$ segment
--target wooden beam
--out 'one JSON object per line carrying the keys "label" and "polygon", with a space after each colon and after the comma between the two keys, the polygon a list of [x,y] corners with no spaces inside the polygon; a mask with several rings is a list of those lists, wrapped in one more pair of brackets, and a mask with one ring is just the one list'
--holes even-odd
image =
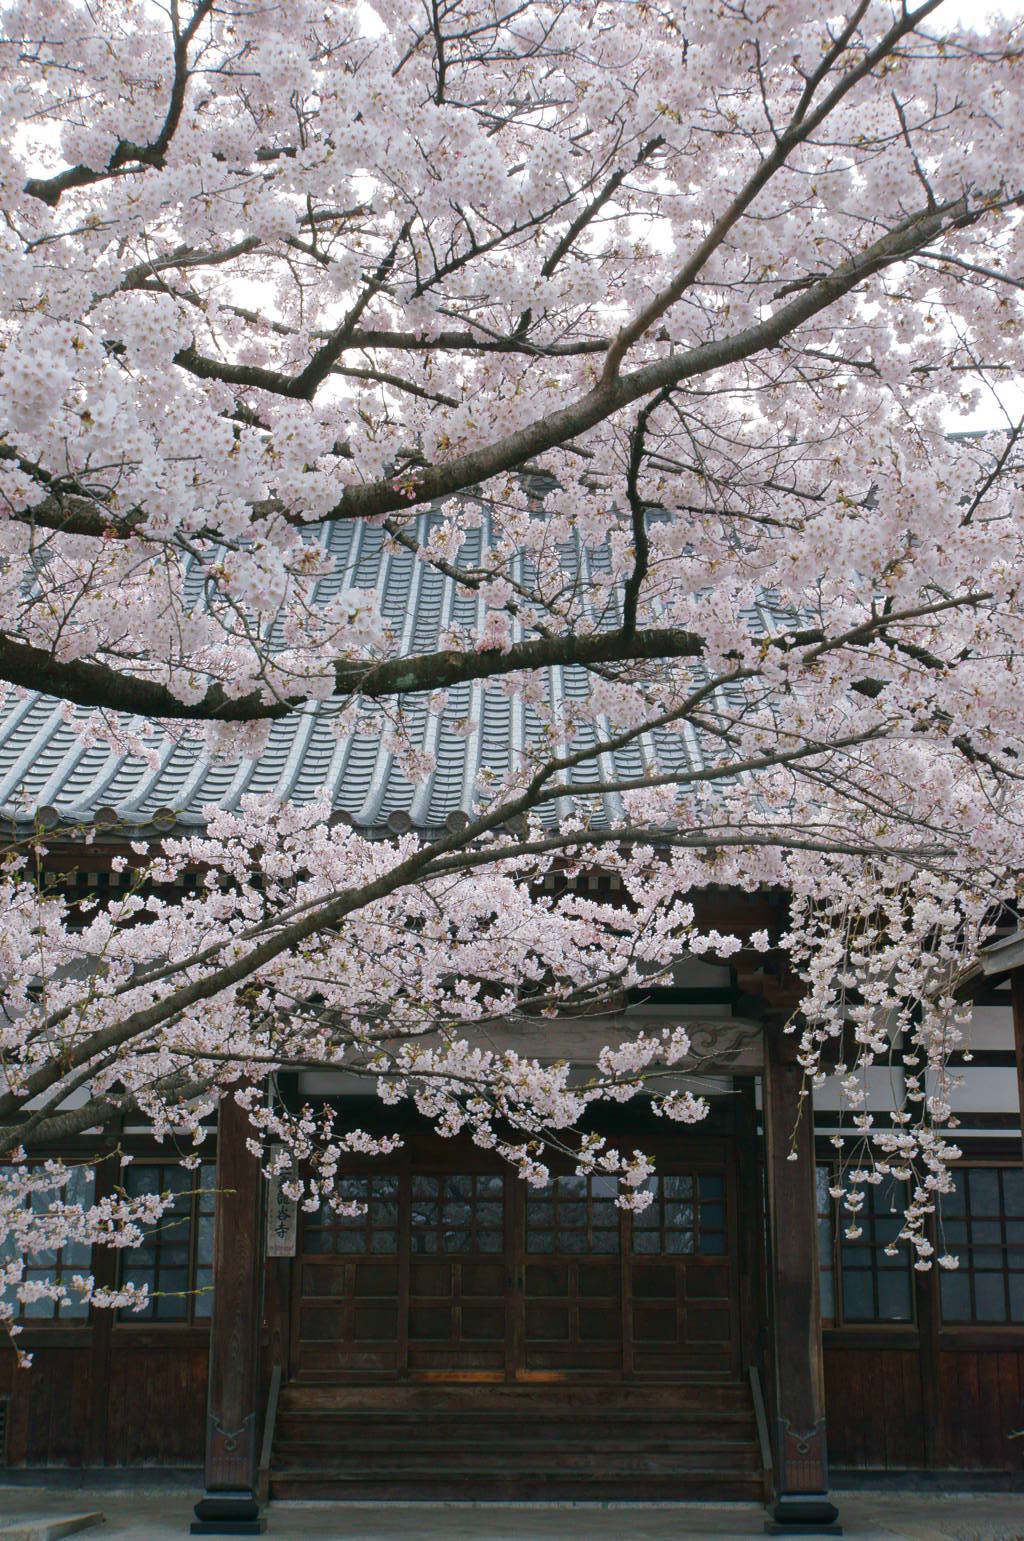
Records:
{"label": "wooden beam", "polygon": [[764,1096],[765,1153],[769,1198],[771,1255],[770,1259],[775,1431],[775,1502],[766,1528],[773,1533],[809,1534],[840,1533],[836,1508],[829,1500],[823,1363],[819,1294],[813,1114],[810,1097],[802,1098],[803,1072],[796,1058],[796,1038],[775,1025],[766,1029]]}
{"label": "wooden beam", "polygon": [[1024,1144],[1024,968],[1016,968],[1011,975],[1012,1010],[1018,1093],[1018,1104],[1021,1120],[1021,1137]]}
{"label": "wooden beam", "polygon": [[761,1219],[763,1210],[758,1157],[758,1118],[753,1077],[736,1078],[731,1106],[736,1146],[737,1180],[740,1314],[742,1366],[745,1372],[754,1367],[764,1373],[764,1345],[762,1339],[762,1327],[765,1320],[763,1234]]}
{"label": "wooden beam", "polygon": [[[116,1464],[116,1457],[108,1447],[108,1429],[110,1421],[111,1341],[115,1317],[114,1310],[92,1307],[90,1313],[90,1371],[89,1416],[83,1460],[84,1465],[94,1467]],[[92,1274],[98,1286],[117,1289],[120,1257],[113,1248],[93,1248]],[[106,1153],[106,1159],[96,1160],[95,1202],[100,1202],[113,1196],[115,1182],[121,1179],[115,1156]]]}
{"label": "wooden beam", "polygon": [[258,1362],[260,1283],[263,1270],[261,1213],[262,1183],[259,1160],[246,1147],[252,1130],[247,1114],[229,1095],[219,1105],[216,1175],[217,1197],[214,1250],[214,1288],[210,1345],[204,1497],[196,1504],[191,1534],[258,1534],[266,1528],[254,1490],[257,1476]]}

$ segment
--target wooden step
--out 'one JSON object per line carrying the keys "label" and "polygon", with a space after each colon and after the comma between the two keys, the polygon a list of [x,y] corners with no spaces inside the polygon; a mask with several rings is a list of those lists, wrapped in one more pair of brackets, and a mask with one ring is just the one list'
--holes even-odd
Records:
{"label": "wooden step", "polygon": [[492,1501],[539,1500],[562,1501],[570,1500],[761,1501],[765,1495],[762,1473],[745,1469],[661,1473],[637,1472],[632,1468],[570,1476],[558,1469],[538,1470],[530,1474],[510,1474],[500,1469],[485,1472],[454,1467],[446,1471],[406,1478],[391,1472],[382,1480],[362,1474],[331,1474],[318,1471],[271,1474],[270,1499],[321,1499],[359,1501],[484,1499]]}
{"label": "wooden step", "polygon": [[429,1419],[398,1415],[363,1415],[359,1413],[281,1412],[277,1416],[277,1434],[282,1438],[306,1438],[371,1445],[379,1439],[431,1439],[435,1442],[474,1438],[481,1429],[492,1430],[498,1438],[565,1441],[583,1432],[619,1439],[670,1438],[728,1438],[732,1429],[754,1430],[753,1409],[737,1407],[735,1412],[635,1413],[625,1416],[554,1418],[542,1412],[531,1418],[523,1413],[489,1413],[483,1408],[475,1417],[455,1418],[446,1412]]}
{"label": "wooden step", "polygon": [[606,1425],[585,1426],[570,1433],[496,1429],[488,1425],[453,1434],[442,1429],[349,1431],[345,1437],[337,1437],[333,1431],[288,1423],[278,1428],[274,1443],[274,1451],[297,1448],[323,1452],[334,1451],[372,1454],[383,1449],[396,1456],[474,1448],[530,1453],[547,1446],[564,1454],[579,1449],[607,1452],[610,1456],[621,1450],[713,1450],[726,1446],[752,1445],[756,1442],[755,1425],[739,1421],[716,1430],[676,1430],[654,1427],[640,1433],[615,1432]]}
{"label": "wooden step", "polygon": [[[531,1473],[552,1456],[538,1447],[510,1448],[497,1440],[483,1440],[453,1448],[443,1445],[415,1449],[398,1445],[347,1451],[338,1447],[296,1442],[275,1443],[273,1459],[274,1471],[309,1470],[354,1471],[383,1477],[399,1468],[403,1476],[432,1472],[454,1464],[464,1469],[496,1468]],[[715,1468],[721,1466],[752,1469],[760,1459],[754,1441],[707,1441],[686,1445],[642,1446],[626,1449],[607,1440],[602,1447],[589,1443],[576,1446],[559,1445],[557,1452],[559,1470],[624,1467],[634,1471]]]}
{"label": "wooden step", "polygon": [[604,1383],[580,1384],[434,1381],[379,1384],[291,1382],[281,1390],[280,1410],[350,1410],[364,1416],[375,1412],[391,1416],[403,1411],[430,1414],[463,1411],[474,1418],[482,1412],[520,1409],[531,1414],[555,1415],[562,1412],[571,1417],[593,1409],[595,1396],[599,1398],[603,1416],[614,1418],[633,1410],[649,1416],[661,1408],[680,1412],[688,1408],[698,1412],[750,1406],[750,1387],[732,1380],[666,1385],[656,1383],[623,1387]]}
{"label": "wooden step", "polygon": [[764,1496],[764,1478],[749,1386],[734,1381],[622,1386],[557,1383],[458,1383],[448,1382],[380,1385],[290,1383],[281,1394],[271,1462],[270,1495],[280,1498],[566,1499],[759,1499]]}
{"label": "wooden step", "polygon": [[640,1449],[658,1445],[670,1448],[716,1447],[729,1442],[751,1443],[757,1438],[754,1418],[740,1416],[714,1423],[652,1421],[618,1425],[614,1420],[581,1420],[576,1424],[550,1425],[540,1421],[533,1428],[527,1419],[512,1423],[482,1418],[473,1424],[453,1426],[445,1421],[420,1425],[375,1423],[361,1426],[355,1422],[343,1426],[292,1416],[278,1419],[274,1444],[301,1443],[322,1448],[372,1450],[384,1447],[410,1451],[423,1448],[457,1449],[469,1445],[489,1444],[508,1449],[570,1449],[580,1446],[611,1449]]}

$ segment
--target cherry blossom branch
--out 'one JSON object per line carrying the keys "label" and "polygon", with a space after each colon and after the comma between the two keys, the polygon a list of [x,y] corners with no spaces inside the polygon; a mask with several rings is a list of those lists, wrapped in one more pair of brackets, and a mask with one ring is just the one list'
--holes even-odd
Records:
{"label": "cherry blossom branch", "polygon": [[191,17],[183,30],[172,20],[173,42],[173,74],[165,118],[156,137],[147,144],[137,144],[129,140],[119,140],[105,167],[99,170],[79,163],[49,178],[30,178],[25,185],[25,193],[55,208],[64,193],[72,189],[89,186],[118,175],[162,167],[180,120],[190,75],[188,51],[202,23],[214,8],[215,0],[196,0]]}

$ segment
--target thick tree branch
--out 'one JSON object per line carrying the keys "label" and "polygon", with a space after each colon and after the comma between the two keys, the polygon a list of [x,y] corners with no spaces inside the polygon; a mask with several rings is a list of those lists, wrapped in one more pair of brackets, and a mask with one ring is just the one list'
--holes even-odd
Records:
{"label": "thick tree branch", "polygon": [[104,168],[97,169],[79,164],[49,178],[31,178],[25,184],[25,193],[55,208],[66,191],[104,181],[115,175],[162,166],[181,117],[189,76],[188,49],[204,19],[213,9],[215,0],[196,0],[193,12],[186,27],[174,33],[172,82],[164,121],[156,137],[148,144],[140,145],[128,140],[119,141]]}
{"label": "thick tree branch", "polygon": [[915,10],[904,10],[880,41],[840,78],[812,112],[810,106],[817,89],[848,44],[867,9],[866,0],[861,0],[848,23],[807,81],[805,89],[787,128],[777,136],[774,151],[763,159],[736,198],[731,203],[668,286],[657,295],[618,334],[608,351],[602,378],[606,384],[614,380],[629,348],[683,296],[725,238],[790,156],[835,109],[848,93],[890,55],[897,44],[941,4],[943,0],[926,0]]}
{"label": "thick tree branch", "polygon": [[[602,664],[700,656],[704,641],[690,631],[650,628],[624,641],[617,632],[556,636],[520,642],[505,651],[465,652],[451,650],[374,662],[340,662],[335,665],[335,692],[343,697],[357,694],[370,698],[435,690],[464,682],[554,666]],[[38,690],[87,707],[101,707],[163,719],[237,721],[282,718],[308,698],[305,693],[270,702],[258,691],[234,698],[219,684],[212,685],[198,701],[183,702],[163,683],[121,673],[113,667],[83,659],[62,661],[43,649],[0,635],[0,677],[19,687]]]}

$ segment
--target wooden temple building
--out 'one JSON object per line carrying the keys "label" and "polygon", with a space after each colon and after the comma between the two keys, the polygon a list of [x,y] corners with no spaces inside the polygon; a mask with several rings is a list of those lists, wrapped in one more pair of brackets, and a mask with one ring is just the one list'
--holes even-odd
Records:
{"label": "wooden temple building", "polygon": [[[1021,1144],[1024,1044],[1024,941],[998,941],[967,988],[974,1003],[973,1054],[955,1098],[962,1160],[940,1218],[946,1244],[961,1255],[957,1272],[916,1271],[904,1246],[889,1255],[901,1223],[898,1188],[875,1187],[859,1239],[846,1240],[829,1189],[842,1120],[833,1088],[815,1094],[812,1114],[798,1119],[802,1076],[781,1026],[796,997],[778,959],[723,964],[681,959],[673,983],[638,996],[617,1027],[684,1022],[694,1043],[693,1085],[710,1099],[711,1117],[693,1128],[657,1121],[637,1099],[598,1126],[657,1157],[652,1206],[633,1217],[614,1208],[611,1180],[554,1169],[547,1189],[529,1188],[468,1141],[439,1139],[414,1115],[364,1099],[340,1072],[282,1074],[277,1091],[294,1105],[337,1099],[358,1126],[403,1132],[397,1156],[343,1173],[344,1195],[366,1201],[362,1216],[298,1212],[245,1148],[245,1117],[229,1100],[210,1134],[199,1189],[143,1124],[121,1123],[52,1152],[82,1161],[78,1198],[116,1180],[112,1162],[88,1163],[118,1143],[135,1157],[127,1176],[142,1191],[181,1189],[176,1213],[136,1251],[98,1251],[91,1264],[100,1282],[148,1282],[156,1295],[141,1315],[38,1302],[27,1310],[21,1342],[35,1360],[25,1371],[0,1347],[0,1481],[29,1480],[43,1469],[194,1474],[198,1531],[253,1530],[274,1497],[419,1498],[763,1499],[775,1529],[818,1533],[836,1522],[830,1489],[859,1481],[939,1480],[1024,1487],[1024,1173]],[[0,808],[8,827],[39,819],[49,826],[47,872],[75,890],[117,889],[111,858],[132,840],[199,825],[205,804],[235,805],[247,791],[304,799],[327,791],[339,812],[367,831],[436,830],[465,810],[480,765],[502,770],[529,717],[500,693],[466,685],[453,692],[449,712],[478,722],[470,737],[422,717],[438,759],[435,775],[413,788],[373,736],[337,741],[320,707],[277,722],[259,759],[225,764],[153,730],[156,763],[81,744],[49,698],[8,699],[0,714]],[[446,580],[381,551],[379,530],[336,527],[344,583],[377,590],[417,647],[467,605]],[[780,928],[784,895],[700,894],[700,918],[722,930]],[[547,1023],[534,1053],[586,1061],[610,1025]],[[552,696],[581,690],[573,670],[550,670]],[[667,737],[653,746],[660,759],[699,750]],[[57,1270],[88,1270],[89,1256],[57,1256]],[[878,1108],[891,1096],[888,1070],[879,1073]]]}

